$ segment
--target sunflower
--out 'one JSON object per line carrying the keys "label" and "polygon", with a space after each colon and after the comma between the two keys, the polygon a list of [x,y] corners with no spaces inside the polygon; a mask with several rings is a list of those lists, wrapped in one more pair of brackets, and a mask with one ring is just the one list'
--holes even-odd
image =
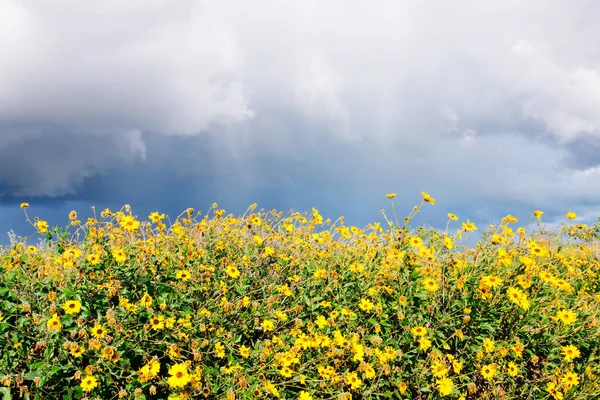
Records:
{"label": "sunflower", "polygon": [[171,376],[168,379],[168,384],[172,387],[182,387],[189,383],[191,379],[187,369],[189,367],[184,363],[179,363],[181,364],[176,364],[171,367],[168,372]]}
{"label": "sunflower", "polygon": [[191,278],[191,274],[189,270],[185,269],[183,269],[176,272],[176,278],[180,280],[185,281],[189,280]]}
{"label": "sunflower", "polygon": [[144,294],[144,295],[140,301],[141,305],[145,307],[149,307],[151,306],[153,301],[152,297],[148,294]]}
{"label": "sunflower", "polygon": [[59,316],[55,313],[47,322],[47,326],[50,331],[60,331],[62,327]]}
{"label": "sunflower", "polygon": [[67,314],[74,314],[78,313],[81,309],[82,303],[76,300],[71,300],[66,302],[63,306],[63,308]]}
{"label": "sunflower", "polygon": [[425,289],[430,292],[434,292],[438,290],[439,289],[439,285],[436,282],[436,281],[431,278],[427,278],[423,279],[423,284]]}
{"label": "sunflower", "polygon": [[96,386],[97,388],[98,384],[97,380],[94,376],[90,375],[85,377],[82,381],[80,385],[83,390],[87,392],[93,390]]}
{"label": "sunflower", "polygon": [[241,345],[239,349],[240,355],[244,358],[248,358],[250,354],[250,348],[244,345]]}
{"label": "sunflower", "polygon": [[568,346],[561,347],[561,350],[567,362],[571,361],[575,358],[577,358],[580,356],[580,352],[578,348],[572,345],[568,345]]}
{"label": "sunflower", "polygon": [[155,330],[159,330],[164,328],[165,327],[164,320],[165,319],[164,316],[153,316],[150,320],[150,324],[152,329]]}
{"label": "sunflower", "polygon": [[226,273],[232,278],[238,278],[240,275],[240,271],[235,266],[231,265],[229,265],[226,269]]}
{"label": "sunflower", "polygon": [[81,346],[77,345],[70,348],[70,350],[71,354],[76,358],[78,358],[82,356],[84,352],[84,350]]}
{"label": "sunflower", "polygon": [[346,380],[347,382],[353,390],[355,390],[361,387],[362,383],[362,381],[355,372],[350,372],[346,373]]}
{"label": "sunflower", "polygon": [[411,333],[415,336],[423,336],[427,334],[427,328],[423,326],[417,326],[411,329]]}
{"label": "sunflower", "polygon": [[567,388],[571,388],[579,384],[579,379],[578,375],[572,372],[568,372],[560,378],[560,382],[564,384]]}
{"label": "sunflower", "polygon": [[519,371],[517,366],[516,365],[512,360],[507,366],[507,371],[509,376],[513,377],[517,375]]}
{"label": "sunflower", "polygon": [[487,379],[491,379],[496,373],[496,368],[494,364],[487,364],[489,365],[484,365],[481,369],[481,373],[484,378]]}
{"label": "sunflower", "polygon": [[99,339],[101,339],[105,337],[107,333],[106,329],[100,324],[96,324],[92,329],[91,331],[91,335],[96,338]]}
{"label": "sunflower", "polygon": [[577,319],[577,315],[576,312],[569,310],[564,309],[558,312],[556,317],[562,321],[565,325],[569,325],[574,323]]}

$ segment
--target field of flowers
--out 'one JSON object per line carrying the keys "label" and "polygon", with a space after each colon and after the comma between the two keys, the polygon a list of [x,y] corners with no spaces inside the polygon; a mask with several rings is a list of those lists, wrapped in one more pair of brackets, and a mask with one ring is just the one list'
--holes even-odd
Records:
{"label": "field of flowers", "polygon": [[[479,228],[449,213],[446,232],[409,226],[414,214],[436,202],[425,192],[422,203],[401,221],[385,216],[387,227],[374,222],[365,228],[344,225],[344,219],[325,220],[315,208],[311,213],[264,211],[254,205],[237,218],[214,205],[205,216],[190,208],[171,222],[164,214],[152,213],[145,222],[137,219],[127,205],[117,212],[106,210],[83,222],[73,210],[68,227],[51,229],[46,221],[30,217],[27,203],[21,205],[36,234],[0,250],[0,397],[4,399],[301,399],[599,399],[599,299],[600,248],[596,228],[572,223],[576,216],[570,212],[559,233],[534,229],[544,212],[534,210],[528,228],[511,229],[518,220],[509,214],[496,226],[488,226],[475,248],[463,247],[464,236]],[[395,194],[388,194],[393,209]]]}

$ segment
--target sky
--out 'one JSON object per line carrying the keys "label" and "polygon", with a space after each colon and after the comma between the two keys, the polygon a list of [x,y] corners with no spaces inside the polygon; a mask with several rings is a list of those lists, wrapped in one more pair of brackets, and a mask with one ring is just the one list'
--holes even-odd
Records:
{"label": "sky", "polygon": [[395,192],[399,219],[409,212],[425,190],[437,199],[435,206],[424,208],[414,223],[445,227],[449,211],[484,227],[510,213],[526,222],[534,209],[543,209],[545,223],[559,224],[567,211],[577,212],[579,222],[594,223],[600,215],[600,35],[600,2],[579,0],[489,0],[298,0],[210,1],[106,0],[102,2],[7,0],[0,2],[0,221],[0,244],[9,240],[1,235],[11,229],[24,236],[32,232],[18,206],[23,200],[31,203],[28,213],[64,227],[73,208],[84,218],[91,215],[91,207],[117,209],[128,203],[141,219],[156,210],[174,217],[188,207],[206,211],[213,202],[237,215],[254,202],[266,209],[309,211],[316,206],[326,218],[345,217],[348,224],[362,226],[382,219],[380,209],[391,210],[386,193]]}

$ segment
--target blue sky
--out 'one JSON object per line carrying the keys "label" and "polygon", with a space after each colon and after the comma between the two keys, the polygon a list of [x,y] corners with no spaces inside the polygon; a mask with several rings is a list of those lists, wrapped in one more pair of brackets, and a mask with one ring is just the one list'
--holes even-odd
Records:
{"label": "blue sky", "polygon": [[509,213],[526,221],[534,208],[545,210],[545,222],[563,221],[566,210],[578,213],[578,221],[593,223],[600,214],[600,55],[598,48],[600,3],[592,1],[533,0],[529,1],[272,1],[107,1],[99,2],[7,0],[0,3],[0,168],[0,232],[29,233],[18,203],[31,202],[30,214],[63,225],[71,208],[87,216],[91,206],[116,209],[127,203],[140,218],[155,210],[174,216],[188,207],[205,210],[214,202],[237,214],[254,202],[267,209],[308,211],[315,206],[327,217],[345,216],[348,222],[362,226],[381,219],[380,209],[390,207],[385,193],[397,192],[396,206],[402,216],[419,200],[422,189],[439,200],[415,221],[443,228],[450,211],[483,227]]}

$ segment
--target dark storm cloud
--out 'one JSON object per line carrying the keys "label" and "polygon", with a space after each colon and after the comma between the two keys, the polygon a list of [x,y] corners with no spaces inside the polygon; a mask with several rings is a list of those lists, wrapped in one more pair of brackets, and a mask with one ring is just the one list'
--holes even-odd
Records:
{"label": "dark storm cloud", "polygon": [[384,193],[398,191],[401,211],[409,211],[423,189],[440,199],[423,217],[425,221],[441,219],[448,210],[482,222],[511,213],[528,215],[534,207],[545,209],[550,217],[578,207],[587,219],[600,209],[600,161],[597,150],[600,127],[600,54],[597,49],[599,6],[587,1],[558,2],[390,1],[275,2],[131,1],[81,2],[69,1],[40,2],[25,0],[0,3],[0,48],[4,55],[0,70],[0,201],[8,207],[24,199],[63,213],[68,205],[116,207],[129,202],[142,214],[158,208],[173,214],[186,207],[206,207],[215,201],[237,212],[255,201],[268,208],[322,208],[332,219],[343,214],[361,224],[376,218],[386,204]]}

